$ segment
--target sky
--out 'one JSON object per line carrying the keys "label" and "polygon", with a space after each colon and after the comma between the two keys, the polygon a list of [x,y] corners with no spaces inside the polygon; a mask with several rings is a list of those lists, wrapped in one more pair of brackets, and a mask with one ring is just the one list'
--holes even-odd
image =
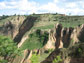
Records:
{"label": "sky", "polygon": [[69,14],[74,15],[84,15],[84,0],[0,0],[0,15],[12,15],[17,14],[18,16],[18,14],[22,15],[26,14],[24,15],[28,15],[34,13],[38,14],[43,13],[57,13],[69,15]]}

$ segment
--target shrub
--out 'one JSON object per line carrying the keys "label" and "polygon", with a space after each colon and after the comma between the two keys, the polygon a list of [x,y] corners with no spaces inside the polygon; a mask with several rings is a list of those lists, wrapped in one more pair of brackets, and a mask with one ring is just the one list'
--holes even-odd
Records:
{"label": "shrub", "polygon": [[60,63],[58,62],[62,61],[61,56],[57,56],[53,61],[53,63]]}
{"label": "shrub", "polygon": [[50,52],[54,51],[54,49],[48,49],[49,53]]}
{"label": "shrub", "polygon": [[9,63],[9,59],[11,59],[15,57],[15,56],[19,54],[19,51],[18,53],[19,50],[18,51],[16,44],[12,41],[14,40],[12,40],[8,37],[4,36],[0,36],[0,57],[4,58],[1,60],[0,58],[0,62],[3,63],[3,62],[7,63],[7,60]]}
{"label": "shrub", "polygon": [[39,59],[40,55],[34,54],[33,53],[31,58],[32,59],[30,59],[32,63],[39,63]]}

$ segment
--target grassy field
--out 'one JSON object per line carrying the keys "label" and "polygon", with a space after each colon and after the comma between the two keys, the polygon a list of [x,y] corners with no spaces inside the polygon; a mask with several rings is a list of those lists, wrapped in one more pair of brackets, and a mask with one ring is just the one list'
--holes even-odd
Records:
{"label": "grassy field", "polygon": [[45,32],[42,34],[41,30],[38,30],[34,32],[30,34],[29,33],[29,38],[24,42],[21,48],[22,50],[29,49],[30,50],[43,48],[42,47],[47,43],[48,39],[48,35],[50,35],[46,32]]}
{"label": "grassy field", "polygon": [[[54,24],[59,23],[63,24],[64,27],[75,27],[76,26],[84,23],[84,16],[64,16],[53,14],[43,14],[39,15],[41,14],[37,14],[35,15],[31,15],[38,18],[37,19],[34,26],[35,29],[38,28],[48,29],[46,28],[51,29],[52,28]],[[10,21],[11,21],[15,18],[17,17],[15,16],[10,16],[6,18],[0,20],[0,25],[3,25],[5,22]],[[24,18],[25,16],[26,15],[23,16]],[[28,16],[26,16],[26,17],[27,17]],[[49,25],[50,25],[50,26],[49,27]]]}

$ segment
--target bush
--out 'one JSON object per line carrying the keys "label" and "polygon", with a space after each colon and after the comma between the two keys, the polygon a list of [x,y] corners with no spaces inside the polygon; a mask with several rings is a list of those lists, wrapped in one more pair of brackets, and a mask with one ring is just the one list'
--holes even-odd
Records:
{"label": "bush", "polygon": [[2,16],[1,16],[0,20],[8,18],[10,16],[4,15]]}
{"label": "bush", "polygon": [[15,57],[15,56],[19,54],[19,51],[18,53],[19,50],[18,51],[16,44],[12,41],[14,40],[12,40],[8,37],[4,36],[0,36],[0,57],[4,58],[1,60],[0,58],[0,62],[3,63],[3,62],[7,63],[7,60],[9,62],[10,57],[11,59]]}
{"label": "bush", "polygon": [[39,59],[40,55],[34,54],[33,54],[30,60],[31,60],[32,63],[39,63]]}
{"label": "bush", "polygon": [[57,56],[53,61],[53,63],[60,63],[58,62],[62,61],[61,56]]}
{"label": "bush", "polygon": [[49,53],[50,52],[54,51],[54,49],[48,49]]}

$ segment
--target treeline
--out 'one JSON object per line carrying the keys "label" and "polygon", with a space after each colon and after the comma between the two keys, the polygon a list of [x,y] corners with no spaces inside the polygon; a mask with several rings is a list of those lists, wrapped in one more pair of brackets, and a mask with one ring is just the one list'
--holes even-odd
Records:
{"label": "treeline", "polygon": [[0,20],[4,19],[10,16],[6,15],[2,15],[4,16],[0,16]]}

